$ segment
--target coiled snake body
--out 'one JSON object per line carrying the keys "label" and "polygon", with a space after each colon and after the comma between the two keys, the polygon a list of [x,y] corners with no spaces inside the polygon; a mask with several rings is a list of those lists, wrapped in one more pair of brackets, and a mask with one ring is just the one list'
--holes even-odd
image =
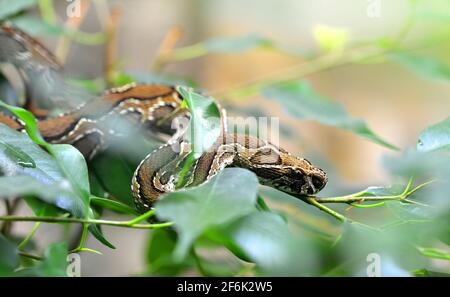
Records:
{"label": "coiled snake body", "polygon": [[[182,98],[173,86],[159,85],[139,85],[131,84],[109,90],[102,95],[72,111],[55,117],[43,118],[38,121],[38,129],[45,140],[51,143],[65,143],[74,145],[86,158],[90,159],[107,147],[111,137],[120,137],[110,122],[117,118],[157,133],[171,136],[178,132],[171,127],[171,121],[179,117],[190,117],[186,110],[180,109]],[[197,186],[207,181],[226,167],[243,167],[255,173],[261,183],[294,195],[313,195],[322,189],[327,181],[326,173],[303,158],[297,157],[279,147],[252,136],[222,133],[212,148],[199,157],[187,174],[185,186]],[[175,190],[180,167],[190,152],[190,146],[185,143],[179,143],[181,150],[175,151],[172,145],[179,138],[171,138],[171,140],[148,155],[136,169],[131,186],[137,208],[141,211],[149,210],[161,194]],[[10,62],[19,68],[24,66],[13,62],[18,55],[38,56],[42,65],[56,69],[58,65],[48,50],[24,33],[4,23],[0,32],[0,62]],[[24,131],[24,123],[15,117],[0,113],[0,123],[20,131]],[[168,117],[170,120],[161,125],[155,124]]]}

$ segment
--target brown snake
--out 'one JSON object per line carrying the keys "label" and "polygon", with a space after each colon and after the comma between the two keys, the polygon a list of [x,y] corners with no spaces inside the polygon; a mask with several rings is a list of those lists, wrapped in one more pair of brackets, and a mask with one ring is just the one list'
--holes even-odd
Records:
{"label": "brown snake", "polygon": [[[179,117],[189,117],[189,113],[185,110],[175,113],[181,107],[182,97],[173,86],[162,85],[131,85],[115,88],[69,112],[53,117],[43,118],[38,121],[38,129],[45,140],[51,143],[65,143],[73,145],[89,160],[107,147],[111,138],[121,136],[110,123],[119,118],[143,129],[170,136],[178,132],[171,127],[171,121]],[[222,133],[212,148],[198,158],[188,173],[185,186],[197,186],[209,180],[225,167],[239,167],[247,169],[255,173],[261,183],[296,196],[315,194],[325,186],[327,181],[326,173],[303,158],[297,157],[279,147],[252,136]],[[180,167],[190,152],[189,144],[179,143],[183,149],[179,153],[173,150],[172,143],[178,141],[177,137],[150,153],[137,167],[132,182],[132,190],[137,208],[141,211],[149,210],[161,194],[175,190]],[[40,60],[40,64],[59,72],[59,65],[47,49],[31,37],[7,24],[3,24],[0,31],[0,62],[8,62],[22,69],[24,64],[15,63],[16,57],[29,57]],[[24,123],[15,117],[0,113],[0,122],[19,131],[24,131]],[[161,125],[155,124],[168,117],[170,120]],[[29,81],[34,79],[27,77]]]}

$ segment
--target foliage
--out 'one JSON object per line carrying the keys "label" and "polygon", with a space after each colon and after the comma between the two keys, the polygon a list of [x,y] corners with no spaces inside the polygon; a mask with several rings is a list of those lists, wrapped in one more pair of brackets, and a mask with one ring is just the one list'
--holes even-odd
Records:
{"label": "foliage", "polygon": [[[238,53],[255,49],[263,49],[298,56],[305,62],[283,74],[247,84],[220,94],[224,97],[245,99],[256,94],[268,100],[276,100],[287,114],[298,120],[311,120],[323,125],[345,130],[390,150],[383,160],[383,166],[397,183],[390,186],[372,186],[353,194],[330,197],[305,197],[299,199],[273,189],[260,187],[254,173],[236,168],[226,169],[201,186],[181,189],[163,196],[152,211],[140,215],[135,211],[129,187],[132,175],[138,163],[156,144],[152,140],[135,146],[141,149],[128,155],[118,151],[107,150],[87,165],[82,155],[71,145],[52,145],[45,142],[39,134],[34,116],[25,110],[1,102],[2,111],[9,111],[26,123],[27,134],[18,132],[0,124],[0,201],[10,208],[12,203],[23,200],[35,215],[24,217],[10,212],[0,217],[3,224],[0,236],[0,276],[65,276],[68,253],[98,252],[87,247],[86,238],[91,234],[107,248],[115,248],[102,233],[100,226],[145,229],[149,234],[145,258],[148,275],[179,275],[194,269],[201,275],[324,275],[365,275],[368,254],[377,252],[384,260],[382,275],[404,275],[425,276],[446,274],[450,271],[438,271],[431,260],[449,261],[448,245],[450,241],[448,229],[450,205],[447,195],[450,190],[450,119],[444,119],[425,128],[418,138],[416,148],[400,149],[374,132],[363,119],[352,117],[339,101],[320,94],[312,85],[304,80],[305,76],[338,66],[380,60],[402,64],[426,77],[449,83],[449,67],[442,59],[426,53],[410,53],[403,39],[410,27],[410,19],[400,35],[361,43],[352,43],[351,34],[344,29],[318,25],[312,33],[318,45],[319,53],[305,56],[258,35],[214,38],[164,53],[155,59],[156,71],[143,73],[125,72],[116,60],[103,77],[88,79],[69,79],[72,85],[98,93],[108,86],[116,86],[130,81],[168,83],[197,86],[192,80],[162,71],[166,65],[196,58],[213,53]],[[89,45],[102,44],[107,40],[107,33],[87,33],[63,26],[51,17],[54,13],[51,1],[0,1],[0,20],[8,20],[33,35],[55,37]],[[186,87],[178,87],[185,101],[183,105],[192,114],[188,138],[199,148],[183,169],[185,174],[197,156],[211,146],[220,133],[220,110],[214,99],[205,97]],[[63,239],[46,247],[43,251],[30,246],[36,231],[42,223],[56,223],[62,229],[73,223],[82,225],[82,234],[76,247],[69,247]],[[440,2],[425,5],[422,1],[412,1],[413,18],[449,20]],[[18,242],[6,227],[17,221],[36,222],[28,235]],[[3,77],[0,81],[0,97],[14,103],[8,83]],[[444,42],[450,38],[447,31],[437,32],[429,40]],[[227,261],[204,256],[205,251],[211,253],[218,251],[228,256]],[[123,216],[125,220],[107,220],[102,217],[107,211]],[[32,17],[26,12],[38,4],[42,18]],[[342,215],[342,207],[329,208],[325,204],[344,204],[353,210]]]}
{"label": "foliage", "polygon": [[316,93],[308,83],[304,82],[293,82],[279,86],[269,87],[263,90],[263,95],[271,99],[277,100],[287,113],[299,119],[311,119],[319,122],[323,124],[341,128],[352,132],[368,139],[374,142],[389,148],[395,149],[394,145],[388,143],[372,132],[365,122],[359,119],[354,119],[350,117],[344,107],[338,103],[331,101],[331,100]]}

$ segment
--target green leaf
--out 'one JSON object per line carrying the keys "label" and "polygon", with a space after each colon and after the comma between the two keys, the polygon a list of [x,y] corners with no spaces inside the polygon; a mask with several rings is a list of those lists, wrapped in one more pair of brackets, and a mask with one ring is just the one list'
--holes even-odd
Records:
{"label": "green leaf", "polygon": [[35,5],[36,5],[37,0],[13,0],[15,1],[7,0],[0,0],[0,20],[4,19],[9,16],[12,15],[16,14],[23,10],[27,9]]}
{"label": "green leaf", "polygon": [[44,256],[44,260],[33,267],[22,270],[19,273],[19,275],[29,276],[50,277],[66,277],[67,275],[66,269],[68,264],[67,259],[67,243],[55,243],[48,246],[45,252]]}
{"label": "green leaf", "polygon": [[435,248],[422,247],[418,247],[418,250],[425,256],[430,258],[441,259],[450,261],[450,253],[447,252],[443,250]]}
{"label": "green leaf", "polygon": [[1,233],[0,236],[0,276],[10,276],[14,274],[14,270],[19,266],[19,259],[18,250],[15,244],[6,239]]}
{"label": "green leaf", "polygon": [[157,230],[152,230],[148,246],[146,252],[146,258],[149,272],[153,275],[168,275],[172,276],[180,273],[186,269],[194,265],[194,259],[190,256],[186,257],[182,262],[174,261],[172,254],[176,248],[177,240],[176,234],[173,230],[167,229],[155,229]]}
{"label": "green leaf", "polygon": [[22,16],[19,16],[9,20],[15,26],[21,30],[25,32],[31,36],[37,36],[42,35],[58,37],[64,34],[64,29],[60,26],[58,26],[47,23],[36,17],[26,15]]}
{"label": "green leaf", "polygon": [[13,24],[25,32],[32,36],[41,35],[53,36],[58,37],[64,35],[77,42],[82,44],[89,45],[96,45],[104,43],[106,40],[106,36],[103,32],[97,33],[88,33],[75,30],[58,25],[49,24],[38,18],[27,15],[23,16],[16,17],[10,20]]}
{"label": "green leaf", "polygon": [[47,203],[39,199],[32,197],[25,197],[24,199],[27,205],[32,209],[33,213],[37,216],[51,217],[55,217],[61,215],[62,211],[58,208],[52,204]]}
{"label": "green leaf", "polygon": [[12,112],[13,113],[22,120],[25,124],[25,128],[27,132],[29,137],[37,144],[45,146],[49,146],[48,145],[39,133],[39,131],[37,127],[37,122],[32,113],[22,108],[8,105],[0,101],[0,106],[5,108]]}
{"label": "green leaf", "polygon": [[431,206],[427,208],[427,212],[435,212],[435,214],[444,213],[450,209],[450,201],[447,197],[450,190],[450,154],[438,151],[428,152],[420,152],[410,149],[400,156],[385,156],[383,162],[385,167],[394,175],[408,178],[414,176],[417,181],[427,182],[433,180],[435,181],[419,191],[413,199]]}
{"label": "green leaf", "polygon": [[86,206],[90,205],[89,204],[90,189],[89,182],[87,166],[84,158],[80,151],[71,145],[63,144],[57,145],[52,145],[52,152],[54,156],[60,167],[71,184],[76,190],[79,196],[83,198]]}
{"label": "green leaf", "polygon": [[422,152],[411,149],[409,149],[401,156],[385,156],[383,162],[386,168],[390,170],[394,175],[406,177],[412,176],[417,177],[426,178],[426,180],[435,179],[440,179],[443,181],[448,181],[450,174],[450,156],[446,153],[437,151],[431,152]]}
{"label": "green leaf", "polygon": [[66,178],[59,165],[52,157],[37,145],[26,135],[11,129],[0,123],[0,138],[2,142],[14,147],[21,148],[22,152],[35,161],[35,168],[23,167],[12,160],[0,151],[0,170],[5,176],[1,177],[1,184],[3,188],[0,192],[0,197],[18,197],[29,194],[34,195],[47,202],[72,213],[75,217],[84,217],[86,202],[75,193],[70,183]]}
{"label": "green leaf", "polygon": [[439,22],[445,22],[446,25],[450,19],[450,4],[448,0],[430,0],[426,1],[422,1],[415,1],[417,6],[417,10],[416,14],[417,18],[421,21],[423,20],[427,20],[434,23]]}
{"label": "green leaf", "polygon": [[231,53],[242,52],[250,49],[257,48],[269,48],[273,46],[273,42],[270,40],[257,35],[258,34],[248,34],[250,35],[235,37],[220,37],[212,38],[204,42],[204,46],[207,52],[220,52]]}
{"label": "green leaf", "polygon": [[0,148],[3,148],[3,152],[13,161],[17,163],[19,165],[23,167],[35,168],[37,166],[36,165],[33,159],[25,153],[19,148],[12,145],[7,144],[0,140]]}
{"label": "green leaf", "polygon": [[432,271],[425,269],[415,269],[417,270],[413,270],[412,272],[415,277],[450,277],[450,274],[448,273],[433,271]]}
{"label": "green leaf", "polygon": [[[132,179],[134,171],[131,165],[119,156],[106,152],[94,159],[91,163],[91,168],[97,178],[106,191],[118,200],[129,206],[134,207],[133,198],[130,189],[130,183]],[[114,171],[114,175],[110,173]]]}
{"label": "green leaf", "polygon": [[347,130],[378,144],[391,149],[397,149],[395,146],[385,141],[372,131],[363,120],[354,118],[350,116],[342,105],[316,93],[307,82],[297,82],[287,83],[279,86],[275,86],[264,89],[262,94],[267,98],[276,100],[282,106],[286,113],[296,118],[305,120],[307,119],[316,121],[322,124],[336,127]]}
{"label": "green leaf", "polygon": [[64,144],[52,145],[48,144],[41,136],[37,126],[37,122],[33,114],[23,108],[11,106],[0,102],[0,105],[8,109],[25,122],[25,128],[29,136],[35,143],[45,147],[53,156],[56,160],[62,173],[69,181],[76,192],[83,200],[86,209],[88,208],[90,191],[87,167],[85,160],[81,153],[71,145]]}
{"label": "green leaf", "polygon": [[392,185],[387,187],[381,187],[373,186],[369,187],[364,191],[368,194],[375,196],[392,196],[402,194],[405,188],[405,185],[397,184],[396,185]]}
{"label": "green leaf", "polygon": [[56,243],[50,245],[46,250],[44,255],[45,259],[41,264],[36,267],[39,275],[46,276],[67,276],[66,272],[67,262],[67,243]]}
{"label": "green leaf", "polygon": [[220,112],[218,107],[214,100],[201,95],[185,87],[177,87],[177,91],[182,95],[187,105],[191,115],[191,119],[187,131],[186,136],[193,147],[193,151],[197,157],[207,150],[215,143],[221,132]]}
{"label": "green leaf", "polygon": [[420,134],[417,146],[417,150],[422,152],[433,151],[441,150],[450,151],[450,117],[445,120],[427,128]]}
{"label": "green leaf", "polygon": [[108,247],[112,249],[116,249],[116,247],[105,238],[102,232],[97,225],[96,225],[90,224],[92,225],[89,225],[88,229],[94,237],[98,240],[103,244]]}
{"label": "green leaf", "polygon": [[441,60],[428,56],[422,56],[406,53],[396,53],[390,55],[391,59],[396,62],[400,63],[406,66],[412,70],[425,77],[434,79],[449,80],[450,78],[450,65]]}
{"label": "green leaf", "polygon": [[31,176],[21,175],[16,176],[0,176],[0,198],[16,198],[30,195],[38,197],[48,203],[53,204],[59,207],[70,211],[70,209],[75,207],[70,204],[68,197],[73,197],[73,192],[71,192],[67,185],[52,184],[50,188],[48,184],[40,182],[35,178]]}
{"label": "green leaf", "polygon": [[97,197],[91,197],[91,204],[102,208],[111,210],[119,213],[126,214],[135,215],[137,216],[138,214],[134,209],[120,202],[109,199]]}
{"label": "green leaf", "polygon": [[271,40],[261,37],[255,34],[250,34],[250,35],[238,37],[220,37],[212,38],[203,42],[181,48],[175,49],[169,56],[169,60],[178,61],[182,61],[197,58],[212,53],[232,53],[241,52],[255,48],[274,48],[274,44]]}
{"label": "green leaf", "polygon": [[[70,145],[51,145],[45,142],[40,135],[33,115],[24,109],[5,106],[22,119],[26,124],[27,131],[34,141],[44,146],[54,155],[55,159],[50,156],[34,143],[25,135],[0,124],[0,139],[4,142],[15,147],[19,147],[36,162],[36,168],[23,168],[0,154],[0,170],[10,176],[19,175],[27,175],[37,179],[40,183],[30,182],[33,187],[28,189],[21,186],[14,188],[8,187],[9,191],[5,191],[0,194],[6,197],[21,197],[18,193],[10,192],[21,188],[29,191],[45,201],[70,212],[73,216],[84,218],[87,210],[89,211],[89,216],[92,217],[89,205],[90,190],[86,164],[84,159],[80,152]],[[95,226],[90,226],[90,230],[98,240],[110,247],[113,246],[102,235]],[[48,193],[41,191],[48,188]]]}
{"label": "green leaf", "polygon": [[235,252],[237,246],[238,256],[243,252],[245,257],[256,263],[258,268],[266,275],[275,276],[289,276],[310,275],[314,273],[318,264],[316,255],[312,244],[305,239],[300,239],[290,231],[284,220],[277,214],[265,212],[257,212],[246,216],[232,223],[228,226],[223,228],[222,232],[224,237],[229,239],[233,244],[228,246],[231,251]]}
{"label": "green leaf", "polygon": [[160,201],[156,203],[156,213],[159,218],[163,220],[172,220],[175,224],[175,228],[179,235],[179,240],[175,253],[176,258],[179,260],[185,256],[192,242],[206,230],[209,228],[230,222],[257,209],[255,207],[257,193],[258,181],[255,175],[249,171],[238,168],[229,168],[220,172],[208,182],[200,186],[181,190],[167,194]]}
{"label": "green leaf", "polygon": [[432,213],[431,215],[430,210],[423,206],[413,205],[415,204],[409,204],[403,203],[399,201],[389,201],[384,203],[391,212],[397,219],[401,221],[415,220],[428,219],[432,218]]}
{"label": "green leaf", "polygon": [[133,78],[133,77],[127,74],[122,72],[117,72],[113,77],[112,82],[111,82],[113,86],[121,86],[132,83],[136,82]]}
{"label": "green leaf", "polygon": [[396,229],[392,229],[381,232],[366,228],[357,224],[345,224],[343,232],[340,239],[330,252],[338,256],[340,264],[347,266],[344,273],[351,276],[367,276],[367,269],[370,262],[370,256],[379,256],[381,260],[381,265],[380,270],[381,276],[409,276],[407,270],[413,269],[417,265],[423,265],[424,260],[417,256],[417,250],[409,243],[415,239],[411,231],[414,227],[404,225]]}

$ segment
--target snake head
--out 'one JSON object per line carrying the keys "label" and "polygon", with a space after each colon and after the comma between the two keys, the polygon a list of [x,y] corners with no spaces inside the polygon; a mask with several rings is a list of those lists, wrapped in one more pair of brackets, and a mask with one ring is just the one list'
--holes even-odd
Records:
{"label": "snake head", "polygon": [[271,145],[267,145],[253,150],[252,149],[241,152],[239,161],[240,165],[254,172],[258,177],[261,183],[287,193],[295,196],[314,195],[325,187],[328,179],[326,173],[321,169],[313,165],[306,159],[295,156],[280,148]]}

